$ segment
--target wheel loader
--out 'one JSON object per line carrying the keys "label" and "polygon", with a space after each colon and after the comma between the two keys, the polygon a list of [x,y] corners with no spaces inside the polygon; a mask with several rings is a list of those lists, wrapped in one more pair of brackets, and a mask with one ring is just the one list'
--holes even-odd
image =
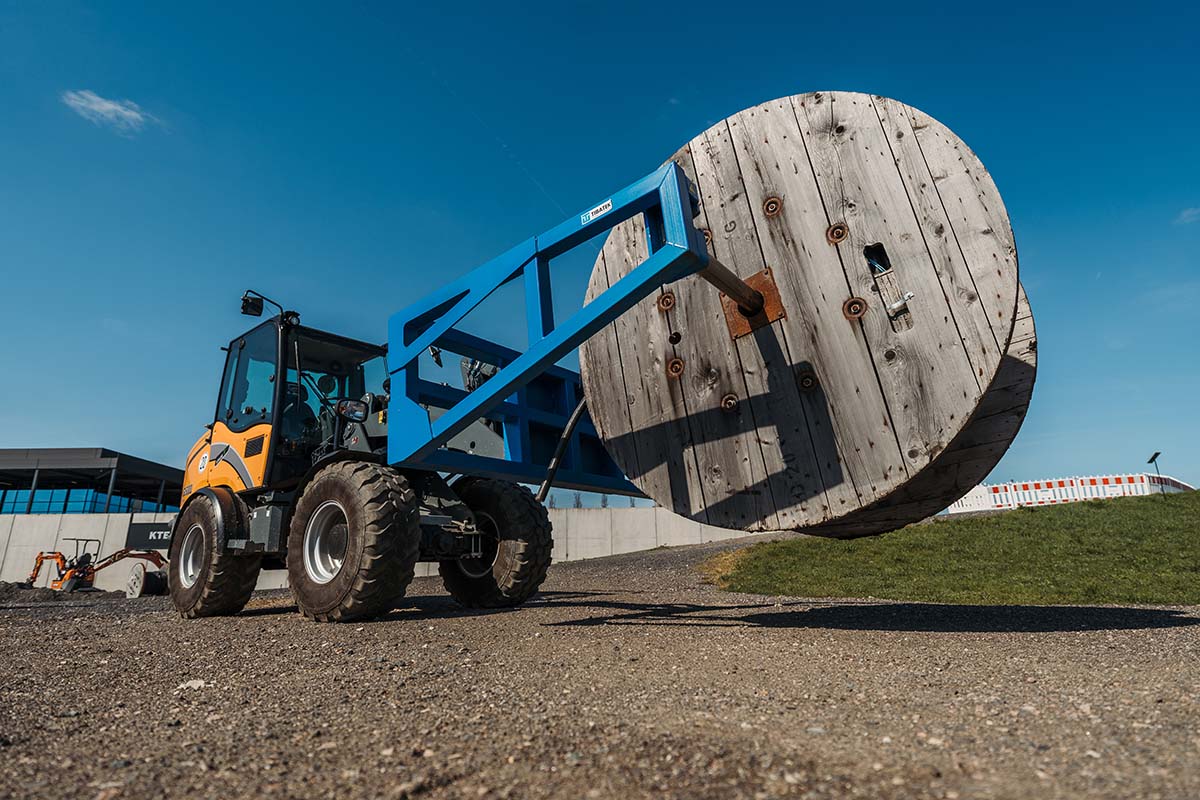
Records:
{"label": "wheel loader", "polygon": [[[547,515],[528,490],[516,483],[469,476],[447,479],[438,473],[396,470],[386,464],[387,416],[390,382],[384,369],[385,348],[302,326],[296,313],[283,311],[230,342],[214,420],[186,458],[182,509],[174,527],[169,556],[169,591],[178,610],[186,617],[231,613],[244,606],[264,565],[287,566],[289,583],[301,613],[318,621],[343,621],[376,615],[391,608],[404,593],[419,559],[443,561],[442,577],[453,596],[465,605],[494,607],[519,603],[538,589],[550,562],[551,533]],[[248,292],[243,308],[249,313],[261,313],[262,300]]]}

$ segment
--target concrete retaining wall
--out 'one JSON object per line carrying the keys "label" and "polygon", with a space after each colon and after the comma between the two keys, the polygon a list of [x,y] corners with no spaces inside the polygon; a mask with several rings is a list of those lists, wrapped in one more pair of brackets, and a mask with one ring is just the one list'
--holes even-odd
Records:
{"label": "concrete retaining wall", "polygon": [[[72,538],[99,539],[99,556],[105,556],[126,546],[126,538],[131,522],[160,522],[172,519],[172,514],[139,513],[135,514],[46,514],[0,516],[0,580],[19,583],[27,578],[39,551],[59,551],[70,557],[75,553],[76,543],[68,540]],[[122,590],[137,560],[126,560],[98,573],[95,587],[106,590]],[[45,564],[36,585],[46,587],[55,573],[53,564]],[[93,542],[88,549],[95,554],[96,546]]]}
{"label": "concrete retaining wall", "polygon": [[[549,513],[554,529],[554,560],[558,562],[587,559],[661,547],[700,543],[743,536],[743,532],[721,529],[685,519],[662,508],[551,509]],[[16,582],[25,580],[39,551],[60,551],[70,557],[75,551],[75,543],[67,540],[73,538],[99,539],[100,555],[105,556],[124,547],[131,522],[165,522],[174,515],[168,514],[62,514],[0,515],[0,581]],[[122,591],[137,560],[126,560],[100,572],[96,579],[96,588]],[[286,572],[268,571],[261,574],[258,589],[286,587]],[[437,575],[437,564],[418,564],[417,576]],[[36,585],[47,586],[54,571],[52,565],[46,564]]]}

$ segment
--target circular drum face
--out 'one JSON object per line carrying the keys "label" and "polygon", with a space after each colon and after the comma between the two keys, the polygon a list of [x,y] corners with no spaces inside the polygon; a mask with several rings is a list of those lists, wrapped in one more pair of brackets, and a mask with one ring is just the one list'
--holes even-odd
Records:
{"label": "circular drum face", "polygon": [[[957,490],[953,472],[938,463],[990,393],[1013,334],[1018,294],[1017,256],[1010,222],[994,183],[972,151],[949,129],[915,108],[875,95],[816,92],[777,100],[733,114],[684,146],[671,157],[690,177],[701,200],[696,226],[704,231],[710,254],[752,285],[778,295],[769,320],[733,320],[717,289],[695,275],[660,288],[581,347],[581,368],[591,416],[609,451],[633,483],[662,506],[709,524],[751,531],[798,529],[838,536],[854,535],[855,516],[877,511],[920,475],[940,498]],[[648,255],[644,222],[639,216],[612,229],[592,272],[588,300],[624,276]],[[892,528],[916,520],[900,510]]]}

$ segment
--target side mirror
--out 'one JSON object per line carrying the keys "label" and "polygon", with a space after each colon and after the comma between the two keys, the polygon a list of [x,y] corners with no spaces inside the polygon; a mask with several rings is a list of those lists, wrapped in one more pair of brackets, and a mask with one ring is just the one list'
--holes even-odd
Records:
{"label": "side mirror", "polygon": [[364,422],[370,413],[367,404],[359,400],[344,399],[338,401],[335,408],[337,415],[348,421],[358,423]]}
{"label": "side mirror", "polygon": [[241,314],[257,317],[261,316],[264,304],[262,297],[254,296],[247,292],[241,297]]}

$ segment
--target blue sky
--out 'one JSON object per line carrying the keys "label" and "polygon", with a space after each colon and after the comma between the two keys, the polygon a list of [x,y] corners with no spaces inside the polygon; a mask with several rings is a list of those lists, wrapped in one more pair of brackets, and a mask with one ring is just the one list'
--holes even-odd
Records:
{"label": "blue sky", "polygon": [[[192,8],[0,3],[0,334],[0,446],[105,446],[176,464],[212,413],[223,344],[247,326],[237,307],[242,289],[252,286],[301,311],[307,324],[382,342],[388,314],[651,169],[707,125],[751,104],[804,91],[843,89],[885,94],[922,108],[951,127],[975,149],[994,176],[1010,212],[1039,329],[1039,379],[1027,424],[992,479],[1138,470],[1152,450],[1163,450],[1163,470],[1200,484],[1200,87],[1199,11],[1183,5],[1004,5],[995,15],[965,10],[974,4],[738,7],[722,4],[448,4],[441,8],[360,4],[208,5]],[[579,304],[588,274],[583,265],[554,276],[563,309]],[[502,308],[478,319],[474,331],[519,344]]]}

